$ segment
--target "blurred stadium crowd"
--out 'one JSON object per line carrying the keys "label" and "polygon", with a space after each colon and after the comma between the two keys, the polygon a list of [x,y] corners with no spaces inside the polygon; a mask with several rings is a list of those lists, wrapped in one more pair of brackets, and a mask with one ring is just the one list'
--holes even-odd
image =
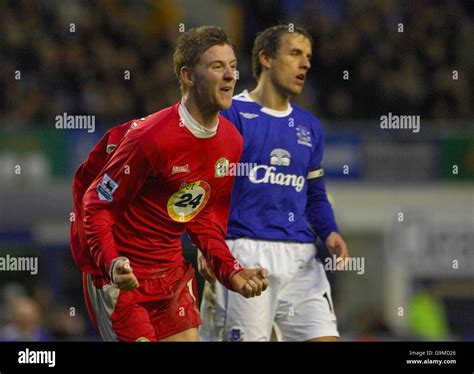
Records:
{"label": "blurred stadium crowd", "polygon": [[[241,81],[236,90],[251,85],[250,58],[251,45],[256,32],[278,22],[293,22],[308,27],[315,40],[313,70],[303,96],[299,100],[323,118],[372,118],[389,111],[405,114],[416,114],[426,118],[469,118],[472,114],[474,75],[472,5],[471,1],[342,1],[322,0],[230,1],[224,2],[226,18],[217,19],[216,24],[224,24],[237,42],[240,61]],[[186,29],[196,25],[186,12],[187,1],[50,1],[3,1],[3,10],[0,73],[1,112],[7,123],[16,126],[51,122],[56,115],[64,112],[96,115],[99,122],[108,125],[153,112],[176,101],[179,94],[170,63],[174,42],[179,33],[179,25],[182,21]],[[21,71],[20,84],[12,78],[15,71]],[[212,7],[214,2],[206,0],[201,7]],[[452,80],[453,70],[458,70],[459,80]],[[349,72],[349,80],[343,80],[344,69]],[[237,17],[239,22],[226,22]]]}
{"label": "blurred stadium crowd", "polygon": [[37,284],[31,291],[16,282],[9,282],[1,287],[0,298],[1,302],[0,311],[0,341],[26,341],[81,340],[87,338],[92,331],[92,327],[88,328],[82,309],[75,310],[55,300],[50,288],[42,284]]}

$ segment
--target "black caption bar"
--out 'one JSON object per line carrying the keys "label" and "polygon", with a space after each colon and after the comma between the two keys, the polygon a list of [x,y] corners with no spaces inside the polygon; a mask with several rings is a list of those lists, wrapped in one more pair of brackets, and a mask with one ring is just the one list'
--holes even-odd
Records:
{"label": "black caption bar", "polygon": [[74,342],[32,343],[22,342],[20,343],[0,343],[0,374],[41,372],[52,373],[65,373],[83,370],[90,372],[118,370],[136,372],[141,370],[168,371],[174,367],[181,372],[187,369],[198,371],[222,373],[232,368],[252,368],[253,372],[260,369],[268,373],[270,369],[284,367],[293,372],[305,368],[315,372],[317,368],[335,369],[339,372],[367,370],[387,369],[406,372],[453,373],[474,373],[474,342],[350,342],[328,343],[128,343]]}

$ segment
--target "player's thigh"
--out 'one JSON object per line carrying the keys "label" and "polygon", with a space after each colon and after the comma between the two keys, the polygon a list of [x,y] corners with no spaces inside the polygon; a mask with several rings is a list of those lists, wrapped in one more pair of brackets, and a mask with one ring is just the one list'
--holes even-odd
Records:
{"label": "player's thigh", "polygon": [[336,317],[331,296],[331,289],[323,268],[322,264],[314,260],[309,263],[300,270],[279,296],[276,321],[284,341],[309,341],[313,339],[331,337],[339,337]]}
{"label": "player's thigh", "polygon": [[162,342],[179,342],[198,341],[199,339],[199,333],[197,328],[192,328],[187,330],[186,330],[173,335],[172,335],[160,340]]}
{"label": "player's thigh", "polygon": [[112,315],[112,325],[119,341],[131,342],[140,341],[157,341],[157,337],[149,316],[148,310],[139,304],[133,304],[118,308],[117,307]]}
{"label": "player's thigh", "polygon": [[211,283],[206,281],[204,285],[200,310],[200,314],[202,319],[202,324],[199,328],[200,341],[223,341],[223,334],[222,332],[224,324],[224,317],[225,315],[222,311],[224,308],[225,299],[222,293],[224,288],[220,287],[216,289],[218,282]]}
{"label": "player's thigh", "polygon": [[237,293],[225,290],[227,295],[223,309],[218,312],[224,314],[220,319],[224,321],[223,330],[223,340],[230,341],[269,341],[271,337],[272,329],[275,313],[275,302],[272,288],[270,287],[258,297],[250,298],[245,298]]}
{"label": "player's thigh", "polygon": [[[270,279],[270,287],[258,297],[247,299],[237,293],[228,290],[216,281],[213,285],[206,283],[203,294],[203,300],[201,306],[201,315],[204,323],[200,328],[200,339],[204,341],[266,341],[270,340],[276,307],[276,300],[277,282],[273,282],[271,274]],[[229,247],[236,258],[246,267],[262,266],[270,268],[267,256],[263,247],[267,244],[259,241],[244,239],[226,241]]]}
{"label": "player's thigh", "polygon": [[339,337],[335,336],[321,336],[321,337],[310,339],[305,341],[310,342],[334,342],[339,341]]}
{"label": "player's thigh", "polygon": [[203,295],[203,301],[201,307],[201,315],[203,320],[203,324],[200,328],[200,341],[266,341],[270,340],[274,315],[274,304],[271,297],[271,288],[267,289],[261,296],[249,299],[246,299],[239,294],[228,290],[217,281],[213,285],[207,284]]}
{"label": "player's thigh", "polygon": [[172,339],[169,341],[176,341],[180,339],[184,341],[193,341],[198,340],[198,328],[201,323],[201,319],[199,314],[196,284],[196,280],[194,274],[189,278],[184,278],[179,281],[184,283],[181,285],[177,285],[177,292],[175,296],[165,308],[150,309],[151,322],[154,328],[157,339],[161,341],[166,341],[166,339]]}
{"label": "player's thigh", "polygon": [[93,312],[95,321],[101,336],[104,341],[135,341],[141,338],[152,341],[156,341],[155,333],[146,310],[134,302],[135,293],[130,291],[121,291],[116,286],[105,282],[99,277],[88,275],[85,282],[87,302]]}

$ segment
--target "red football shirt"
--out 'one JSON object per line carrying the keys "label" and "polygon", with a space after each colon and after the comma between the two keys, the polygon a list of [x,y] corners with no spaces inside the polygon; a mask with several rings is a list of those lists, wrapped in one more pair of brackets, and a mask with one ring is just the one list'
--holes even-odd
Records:
{"label": "red football shirt", "polygon": [[231,123],[220,115],[216,135],[206,138],[197,138],[182,122],[178,111],[179,103],[134,123],[97,177],[85,193],[83,201],[84,221],[84,233],[93,258],[104,274],[108,272],[112,260],[120,256],[128,257],[133,268],[140,273],[162,269],[181,264],[183,259],[180,237],[186,229],[195,244],[200,248],[219,281],[229,288],[231,276],[240,269],[225,243],[225,222],[218,221],[216,217],[227,216],[234,177],[228,175],[227,171],[229,164],[238,162],[242,153],[243,141],[241,136]]}
{"label": "red football shirt", "polygon": [[71,249],[73,258],[81,271],[96,274],[101,274],[100,270],[91,256],[90,251],[85,241],[83,229],[83,216],[82,203],[85,192],[98,175],[106,163],[111,153],[117,146],[124,136],[130,127],[133,121],[130,121],[113,128],[107,131],[106,133],[89,154],[87,159],[79,166],[74,176],[73,183],[73,193],[74,219],[71,225],[70,231]]}

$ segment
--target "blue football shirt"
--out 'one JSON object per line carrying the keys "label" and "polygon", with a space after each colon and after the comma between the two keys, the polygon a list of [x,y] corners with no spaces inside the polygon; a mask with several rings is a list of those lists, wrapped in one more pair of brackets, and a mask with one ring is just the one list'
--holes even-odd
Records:
{"label": "blue football shirt", "polygon": [[[232,107],[221,113],[235,125],[244,138],[244,151],[239,165],[234,170],[236,177],[232,194],[227,237],[232,238],[248,237],[257,239],[304,242],[312,242],[316,240],[315,225],[310,219],[311,215],[308,211],[308,182],[322,179],[323,175],[322,163],[323,153],[323,129],[321,124],[310,112],[291,104],[286,111],[282,112],[263,107],[251,99],[246,90],[233,98]],[[325,220],[328,232],[337,230],[331,207],[327,199],[323,187],[323,201],[326,197],[324,210],[331,209]]]}

